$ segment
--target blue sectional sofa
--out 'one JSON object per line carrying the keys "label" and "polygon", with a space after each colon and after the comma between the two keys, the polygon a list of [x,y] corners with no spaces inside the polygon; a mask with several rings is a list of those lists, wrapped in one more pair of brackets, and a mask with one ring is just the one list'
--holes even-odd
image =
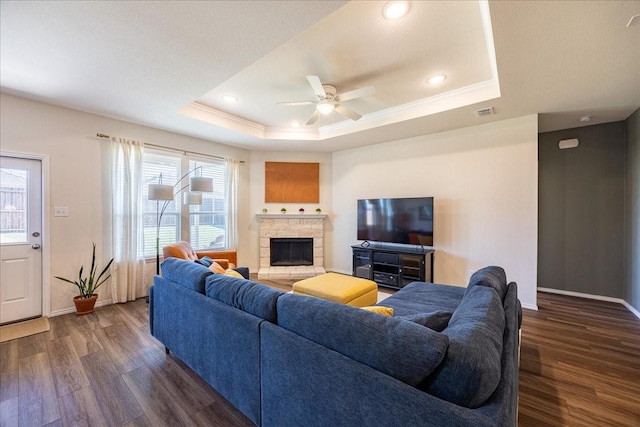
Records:
{"label": "blue sectional sofa", "polygon": [[515,426],[517,418],[518,356],[521,311],[515,283],[507,283],[504,271],[498,267],[488,267],[474,273],[467,288],[418,282],[412,283],[378,304],[395,309],[392,317],[315,298],[285,293],[253,281],[212,273],[204,267],[191,261],[169,258],[162,263],[163,276],[156,276],[150,291],[150,325],[152,334],[257,425],[268,426]]}

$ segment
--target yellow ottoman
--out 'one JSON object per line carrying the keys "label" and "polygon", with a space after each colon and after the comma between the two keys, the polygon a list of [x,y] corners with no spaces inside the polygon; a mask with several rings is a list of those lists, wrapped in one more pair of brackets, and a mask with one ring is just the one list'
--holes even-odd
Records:
{"label": "yellow ottoman", "polygon": [[366,279],[335,273],[327,273],[299,281],[293,284],[293,293],[303,295],[316,297],[357,307],[363,307],[375,304],[377,301],[377,286],[376,282]]}

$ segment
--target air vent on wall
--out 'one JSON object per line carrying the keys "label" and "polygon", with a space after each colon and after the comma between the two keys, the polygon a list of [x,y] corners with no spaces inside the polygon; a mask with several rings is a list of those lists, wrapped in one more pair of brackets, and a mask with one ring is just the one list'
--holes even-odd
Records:
{"label": "air vent on wall", "polygon": [[485,108],[477,110],[474,113],[476,117],[483,117],[487,116],[495,114],[494,113],[493,107],[487,107],[489,108]]}

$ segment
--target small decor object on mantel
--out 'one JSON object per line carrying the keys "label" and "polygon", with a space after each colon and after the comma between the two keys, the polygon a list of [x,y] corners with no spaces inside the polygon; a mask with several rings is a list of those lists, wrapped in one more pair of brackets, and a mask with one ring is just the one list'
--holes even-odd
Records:
{"label": "small decor object on mantel", "polygon": [[321,209],[320,208],[316,208],[315,211],[315,212],[319,214],[320,212],[321,214]]}
{"label": "small decor object on mantel", "polygon": [[299,213],[303,214],[305,212],[304,209],[305,208],[300,208],[299,211]]}
{"label": "small decor object on mantel", "polygon": [[286,213],[287,209],[286,211],[286,207],[285,209],[284,207],[280,209],[281,213],[284,213],[282,214]]}
{"label": "small decor object on mantel", "polygon": [[106,277],[102,278],[108,271],[114,259],[111,259],[96,278],[96,244],[93,243],[92,259],[91,266],[88,276],[83,277],[84,266],[81,266],[78,275],[78,279],[74,281],[57,276],[55,278],[69,283],[77,287],[79,291],[79,295],[73,298],[76,306],[76,314],[81,315],[92,313],[98,296],[95,292],[111,275],[110,272]]}
{"label": "small decor object on mantel", "polygon": [[269,211],[268,210],[267,208],[263,208],[262,211],[263,214],[265,214]]}

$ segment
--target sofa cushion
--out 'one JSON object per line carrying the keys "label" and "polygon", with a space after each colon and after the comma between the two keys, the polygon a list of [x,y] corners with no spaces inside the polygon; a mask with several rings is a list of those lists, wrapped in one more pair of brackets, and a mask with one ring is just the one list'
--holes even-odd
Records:
{"label": "sofa cushion", "polygon": [[504,309],[499,296],[491,287],[475,286],[468,290],[452,317],[447,328],[442,331],[449,339],[449,347],[445,359],[435,372],[419,387],[429,393],[443,399],[465,407],[474,408],[481,406],[492,394],[500,381],[501,371],[501,359],[505,321]]}
{"label": "sofa cushion", "polygon": [[401,319],[407,320],[429,328],[434,330],[440,332],[446,328],[452,316],[453,313],[442,310],[426,313],[420,313],[411,315],[397,316]]}
{"label": "sofa cushion", "polygon": [[276,302],[278,298],[283,292],[265,285],[242,278],[243,279],[222,274],[213,274],[207,278],[206,285],[206,295],[211,298],[215,299],[228,305],[271,322],[275,323],[277,319],[276,310]]}
{"label": "sofa cushion", "polygon": [[475,286],[483,286],[493,288],[498,294],[502,302],[507,290],[507,285],[506,274],[503,268],[496,266],[489,266],[476,271],[471,277],[467,289],[468,290]]}
{"label": "sofa cushion", "polygon": [[171,257],[164,260],[161,264],[162,276],[166,279],[192,290],[204,294],[205,290],[205,279],[213,273],[206,267],[200,264],[184,259]]}
{"label": "sofa cushion", "polygon": [[446,352],[448,341],[446,336],[422,326],[393,317],[382,316],[361,309],[316,298],[290,294],[284,294],[278,300],[278,325],[290,331],[413,386],[419,385],[440,363]]}
{"label": "sofa cushion", "polygon": [[413,282],[398,291],[393,295],[385,299],[378,304],[394,308],[394,315],[397,316],[409,315],[443,310],[453,312],[463,298],[466,288],[454,286],[444,285],[422,282]]}

